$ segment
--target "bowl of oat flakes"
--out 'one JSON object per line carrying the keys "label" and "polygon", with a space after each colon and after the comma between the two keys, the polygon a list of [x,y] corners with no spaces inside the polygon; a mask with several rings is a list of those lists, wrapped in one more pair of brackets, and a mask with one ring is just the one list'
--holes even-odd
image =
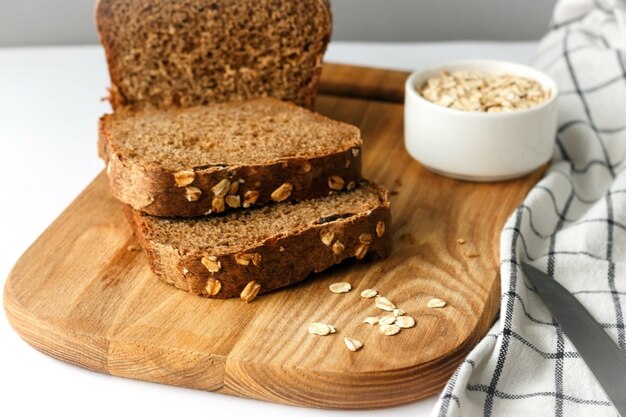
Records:
{"label": "bowl of oat flakes", "polygon": [[410,155],[432,171],[455,178],[473,181],[499,181],[520,177],[533,171],[547,162],[552,156],[556,137],[557,121],[557,88],[553,80],[545,74],[528,66],[505,62],[486,60],[469,60],[455,62],[411,74],[406,81],[404,122],[405,146]]}

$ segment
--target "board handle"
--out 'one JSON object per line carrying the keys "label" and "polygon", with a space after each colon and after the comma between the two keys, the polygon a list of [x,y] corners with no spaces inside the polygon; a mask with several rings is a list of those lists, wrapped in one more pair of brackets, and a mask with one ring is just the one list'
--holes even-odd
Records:
{"label": "board handle", "polygon": [[345,97],[396,103],[404,103],[404,86],[406,79],[410,73],[405,71],[390,70],[337,64],[325,63],[323,68],[318,91],[319,94]]}

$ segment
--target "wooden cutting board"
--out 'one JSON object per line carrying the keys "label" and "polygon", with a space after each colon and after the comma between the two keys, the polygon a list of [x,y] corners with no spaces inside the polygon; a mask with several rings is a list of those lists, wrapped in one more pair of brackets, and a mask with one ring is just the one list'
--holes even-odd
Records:
{"label": "wooden cutting board", "polygon": [[[132,248],[136,244],[123,216],[120,203],[110,196],[105,175],[100,174],[19,259],[6,283],[4,295],[5,312],[16,331],[32,346],[51,356],[102,373],[302,406],[351,409],[383,407],[410,402],[439,392],[456,367],[492,324],[499,306],[498,253],[499,232],[508,217],[541,175],[541,171],[512,182],[482,184],[457,181],[432,174],[408,156],[403,147],[403,84],[406,73],[330,65],[326,65],[317,106],[319,112],[362,128],[364,175],[391,189],[394,249],[389,259],[367,263],[346,262],[295,286],[263,296],[249,304],[236,300],[209,300],[187,294],[161,282],[150,271],[143,253]],[[362,323],[363,317],[380,314],[371,301],[358,296],[365,288],[376,288],[417,320],[417,325],[394,336],[382,336],[376,327]],[[307,334],[307,325],[314,321],[333,322],[339,333],[323,337]],[[353,292],[339,295],[328,291],[329,284],[339,281],[352,282]],[[359,352],[350,352],[342,342],[346,335],[361,340],[365,345]],[[428,310],[426,304],[433,296],[447,301],[447,307]]]}

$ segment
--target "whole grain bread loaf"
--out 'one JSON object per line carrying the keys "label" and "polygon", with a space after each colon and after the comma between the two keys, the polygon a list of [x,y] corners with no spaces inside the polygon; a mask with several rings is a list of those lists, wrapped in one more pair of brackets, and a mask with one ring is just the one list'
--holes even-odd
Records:
{"label": "whole grain bread loaf", "polygon": [[329,119],[292,104],[269,98],[168,110],[118,111],[100,119],[99,154],[105,160],[113,195],[134,208],[156,216],[196,216],[261,205],[272,202],[305,200],[352,188],[361,177],[360,133],[357,127]]}
{"label": "whole grain bread loaf", "polygon": [[111,78],[110,99],[115,110],[123,106],[139,109],[197,105],[263,96],[270,96],[312,108],[322,67],[322,57],[330,37],[332,25],[329,3],[324,0],[124,0],[99,0],[96,9],[96,24],[106,55]]}
{"label": "whole grain bread loaf", "polygon": [[318,199],[294,203],[283,203],[226,215],[187,219],[159,218],[128,208],[128,216],[141,245],[146,253],[152,270],[163,280],[179,288],[202,296],[220,298],[239,297],[249,302],[257,295],[303,280],[312,272],[319,272],[348,258],[364,259],[368,255],[385,257],[391,249],[391,237],[389,231],[391,218],[386,189],[371,183],[363,182],[354,190]]}

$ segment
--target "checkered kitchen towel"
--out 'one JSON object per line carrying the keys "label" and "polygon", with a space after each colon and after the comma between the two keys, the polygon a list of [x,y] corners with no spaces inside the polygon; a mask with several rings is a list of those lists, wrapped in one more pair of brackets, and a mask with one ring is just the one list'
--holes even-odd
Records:
{"label": "checkered kitchen towel", "polygon": [[576,296],[619,346],[626,352],[626,130],[626,3],[622,0],[561,0],[556,7],[550,31],[541,43],[534,65],[554,78],[560,89],[560,116],[556,147],[552,165],[544,179],[535,187],[508,221],[501,235],[501,282],[502,292],[500,318],[490,332],[468,356],[446,386],[433,413],[436,416],[617,416],[615,411],[574,347],[563,333],[521,271],[519,261],[526,260],[555,278]]}

